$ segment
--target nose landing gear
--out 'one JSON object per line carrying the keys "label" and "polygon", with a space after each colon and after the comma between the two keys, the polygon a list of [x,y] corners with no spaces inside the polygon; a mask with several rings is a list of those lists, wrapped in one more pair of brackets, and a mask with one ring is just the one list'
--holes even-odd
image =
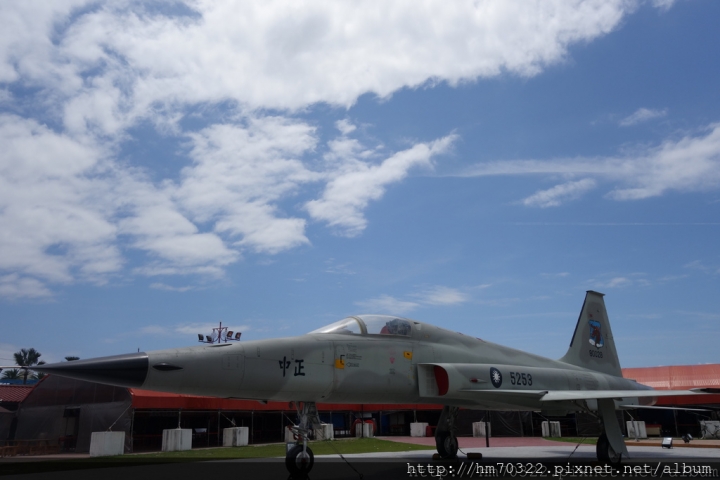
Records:
{"label": "nose landing gear", "polygon": [[302,445],[297,445],[287,452],[285,461],[286,467],[292,478],[296,478],[306,474],[311,470],[314,464],[314,455],[311,449],[305,443]]}
{"label": "nose landing gear", "polygon": [[313,402],[294,402],[297,410],[299,422],[298,425],[292,426],[291,430],[297,440],[296,445],[287,452],[285,461],[286,467],[292,478],[301,478],[307,474],[312,468],[314,464],[314,456],[312,450],[307,446],[310,423],[317,432],[320,428],[320,421],[318,415],[316,404]]}

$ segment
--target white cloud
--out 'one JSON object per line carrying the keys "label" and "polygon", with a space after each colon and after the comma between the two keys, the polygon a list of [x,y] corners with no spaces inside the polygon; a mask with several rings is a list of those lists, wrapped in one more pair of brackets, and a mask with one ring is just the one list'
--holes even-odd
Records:
{"label": "white cloud", "polygon": [[443,286],[434,286],[412,296],[417,298],[420,303],[430,305],[453,305],[463,303],[469,301],[469,295],[457,289]]}
{"label": "white cloud", "polygon": [[[471,298],[467,292],[460,289],[437,285],[425,288],[418,292],[409,295],[412,301],[398,299],[394,297],[384,294],[373,299],[357,302],[355,304],[367,309],[370,313],[404,314],[423,306],[447,306],[460,304],[469,301]],[[480,286],[471,287],[470,290],[483,289],[491,285],[478,285]]]}
{"label": "white cloud", "polygon": [[606,275],[611,278],[604,280],[589,280],[593,284],[593,288],[600,289],[605,289],[633,287],[647,287],[651,285],[655,282],[661,282],[668,281],[664,278],[658,278],[648,279],[646,274],[641,272],[634,272],[620,276],[616,276]]}
{"label": "white cloud", "polygon": [[522,203],[527,206],[537,206],[543,208],[558,206],[565,202],[576,199],[595,187],[596,183],[593,179],[585,179],[557,185],[549,189],[540,191],[524,199]]}
{"label": "white cloud", "polygon": [[[305,235],[306,219],[280,206],[307,185],[320,185],[320,198],[299,200],[312,220],[323,222],[347,236],[357,235],[367,226],[364,209],[416,167],[431,167],[433,157],[448,150],[453,137],[412,145],[400,152],[386,152],[349,137],[356,129],[348,118],[335,123],[342,136],[320,146],[314,126],[288,117],[319,102],[348,107],[368,91],[384,98],[401,89],[446,82],[451,84],[508,73],[529,77],[566,58],[568,47],[609,33],[638,3],[629,0],[543,1],[496,0],[483,2],[379,2],[372,4],[324,1],[305,4],[284,0],[265,2],[109,2],[59,0],[51,2],[1,2],[0,14],[0,102],[28,116],[0,115],[0,219],[5,235],[0,236],[0,273],[5,279],[0,296],[47,296],[51,285],[85,281],[101,283],[123,272],[129,262],[122,253],[129,248],[144,252],[147,258],[132,271],[146,275],[197,274],[219,276],[247,250],[271,254],[309,243]],[[188,139],[191,163],[177,176],[134,168],[143,158],[117,158],[122,145],[138,140],[130,129],[147,120],[160,132]],[[207,118],[193,130],[181,122],[191,112],[207,110],[225,115],[209,127]],[[20,98],[10,93],[14,87],[37,93]],[[327,147],[321,163],[311,158]]]}
{"label": "white cloud", "polygon": [[325,265],[326,263],[325,273],[347,275],[355,275],[356,272],[351,268],[349,263],[337,264],[334,258],[331,258],[325,261]]}
{"label": "white cloud", "polygon": [[[509,0],[419,3],[409,1],[362,3],[321,1],[303,5],[287,0],[264,2],[186,2],[190,15],[151,12],[139,1],[103,4],[88,2],[53,2],[49,4],[5,3],[2,13],[6,33],[0,37],[0,81],[13,81],[22,78],[53,87],[72,99],[68,104],[66,121],[77,129],[92,124],[110,133],[137,115],[146,115],[160,104],[215,102],[230,98],[252,108],[301,108],[320,101],[349,107],[362,94],[370,91],[384,98],[400,88],[421,86],[427,82],[447,81],[454,84],[464,80],[497,75],[504,71],[526,76],[538,74],[545,66],[564,60],[570,44],[589,41],[613,30],[638,2],[624,0],[550,1],[529,3]],[[83,81],[84,75],[93,75],[94,81]],[[85,12],[75,7],[85,4]]]}
{"label": "white cloud", "polygon": [[617,171],[621,179],[630,184],[629,188],[617,188],[609,193],[610,198],[621,200],[641,199],[660,195],[669,190],[686,191],[702,191],[720,188],[720,124],[714,124],[707,127],[708,132],[705,136],[685,137],[676,141],[668,140],[658,147],[650,149],[642,156],[623,159],[620,163],[621,170]]}
{"label": "white cloud", "polygon": [[615,277],[607,281],[595,284],[598,288],[612,288],[625,287],[629,286],[633,284],[632,280],[626,277]]}
{"label": "white cloud", "polygon": [[388,314],[392,314],[401,315],[406,314],[420,306],[418,303],[414,302],[400,300],[388,295],[382,295],[377,298],[356,302],[357,305],[368,310],[367,313]]}
{"label": "white cloud", "polygon": [[694,260],[682,266],[685,268],[707,271],[711,270],[711,268],[702,263],[700,260]]}
{"label": "white cloud", "polygon": [[621,120],[619,123],[620,126],[630,126],[653,119],[663,117],[667,115],[667,109],[660,110],[654,109],[640,108],[629,116]]}
{"label": "white cloud", "polygon": [[149,253],[150,263],[136,270],[144,275],[160,275],[190,273],[221,275],[223,267],[232,263],[238,259],[239,253],[226,246],[217,234],[200,232],[197,226],[182,214],[171,198],[172,188],[156,188],[152,183],[125,175],[117,187],[126,215],[118,219],[118,234],[131,236],[131,246]]}
{"label": "white cloud", "polygon": [[[446,150],[450,137],[428,144],[420,144],[391,156],[377,165],[372,160],[379,154],[344,134],[328,143],[324,162],[312,162],[320,169],[311,171],[304,162],[307,155],[316,155],[317,141],[315,129],[306,123],[281,117],[241,117],[231,124],[216,124],[187,135],[190,141],[187,145],[192,164],[180,170],[178,179],[152,182],[144,171],[111,160],[109,152],[82,138],[59,134],[36,122],[9,115],[0,116],[0,136],[4,149],[0,156],[0,215],[6,234],[0,238],[0,271],[22,275],[8,278],[0,290],[2,297],[47,296],[49,284],[71,283],[79,279],[101,283],[122,272],[126,262],[121,252],[126,246],[146,253],[148,258],[132,271],[148,276],[197,274],[218,277],[247,250],[272,254],[309,243],[305,235],[306,219],[285,214],[278,206],[280,202],[297,195],[305,185],[326,185],[324,195],[318,200],[312,216],[343,227],[352,224],[357,234],[366,222],[362,213],[369,203],[380,198],[389,184],[400,181],[414,165],[430,165],[431,156]],[[332,192],[337,185],[355,179],[362,190],[353,200]]]}
{"label": "white cloud", "polygon": [[[667,140],[657,147],[638,148],[634,153],[623,157],[610,157],[587,159],[525,160],[480,163],[457,175],[462,176],[523,175],[538,174],[595,177],[617,182],[615,188],[606,194],[608,198],[619,200],[634,200],[659,196],[671,190],[686,192],[716,190],[720,187],[720,124],[710,124],[698,135],[688,135],[676,140]],[[539,202],[553,193],[551,190],[537,193]]]}
{"label": "white cloud", "polygon": [[158,282],[157,282],[150,285],[150,288],[160,290],[178,292],[184,292],[189,291],[194,289],[195,287],[191,286],[177,287]]}
{"label": "white cloud", "polygon": [[247,120],[248,125],[214,125],[190,136],[192,140],[191,158],[195,161],[192,166],[183,169],[181,182],[174,195],[198,223],[215,220],[215,230],[237,239],[235,244],[271,254],[309,242],[304,234],[305,219],[280,217],[276,203],[279,199],[297,192],[299,185],[320,180],[323,176],[307,169],[301,160],[302,156],[316,148],[314,129],[307,124],[278,117],[254,117]]}
{"label": "white cloud", "polygon": [[330,173],[332,178],[328,183],[320,199],[310,201],[306,205],[307,210],[313,219],[327,222],[330,226],[339,228],[341,233],[350,237],[358,235],[366,227],[367,221],[362,212],[371,201],[380,199],[384,194],[387,186],[405,178],[411,168],[418,166],[430,167],[432,157],[445,152],[453,142],[455,136],[449,136],[429,144],[418,144],[407,150],[396,153],[377,165],[373,165],[355,158],[345,158],[337,173]]}
{"label": "white cloud", "polygon": [[343,119],[336,122],[336,128],[340,131],[342,135],[347,135],[351,133],[356,130],[357,127],[350,122],[350,121],[346,119]]}
{"label": "white cloud", "polygon": [[[110,209],[105,194],[111,186],[103,174],[104,152],[93,145],[86,145],[65,135],[59,134],[36,122],[11,115],[0,115],[0,220],[4,234],[0,236],[0,271],[9,271],[21,274],[26,290],[32,283],[28,277],[59,283],[67,283],[78,277],[93,281],[101,281],[105,275],[119,270],[123,264],[120,253],[114,243],[117,228],[107,219]],[[30,290],[45,292],[41,287]]]}
{"label": "white cloud", "polygon": [[7,275],[0,276],[0,296],[13,299],[24,298],[29,298],[48,297],[52,296],[51,291],[41,282],[35,278],[23,277],[15,273]]}
{"label": "white cloud", "polygon": [[662,10],[666,11],[670,9],[676,1],[677,0],[652,0],[652,2],[653,6]]}

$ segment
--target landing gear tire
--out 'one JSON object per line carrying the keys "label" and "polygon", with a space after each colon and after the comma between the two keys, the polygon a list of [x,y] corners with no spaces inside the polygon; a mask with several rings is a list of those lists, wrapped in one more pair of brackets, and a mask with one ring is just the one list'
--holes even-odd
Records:
{"label": "landing gear tire", "polygon": [[622,456],[622,453],[616,453],[610,444],[606,434],[602,433],[598,439],[596,447],[596,451],[597,457],[600,462],[609,464],[616,467],[620,465]]}
{"label": "landing gear tire", "polygon": [[449,432],[442,432],[436,436],[436,445],[438,453],[443,459],[453,459],[457,457],[458,446],[458,442],[456,436]]}
{"label": "landing gear tire", "polygon": [[303,453],[303,445],[295,445],[286,455],[286,459],[285,461],[287,470],[289,471],[291,475],[303,475],[308,473],[312,468],[314,464],[314,456],[312,451],[308,446]]}

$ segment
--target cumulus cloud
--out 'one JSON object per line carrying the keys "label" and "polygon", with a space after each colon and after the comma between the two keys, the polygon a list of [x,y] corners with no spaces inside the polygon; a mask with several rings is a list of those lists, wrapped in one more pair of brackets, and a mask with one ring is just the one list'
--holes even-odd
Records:
{"label": "cumulus cloud", "polygon": [[[26,286],[33,284],[27,277],[67,284],[77,277],[100,282],[104,275],[119,270],[124,262],[115,243],[116,228],[107,218],[111,210],[106,194],[111,185],[103,173],[106,167],[102,162],[104,151],[92,144],[84,144],[34,121],[7,114],[0,116],[0,143],[3,147],[0,153],[0,222],[3,226],[3,233],[0,237],[0,270],[11,271],[23,276]],[[41,288],[32,290],[42,292]]]}
{"label": "cumulus cloud", "polygon": [[[350,137],[358,131],[348,118],[335,123],[341,136],[322,144],[314,126],[297,118],[317,102],[347,108],[368,92],[384,98],[403,88],[457,83],[507,73],[529,77],[566,58],[568,47],[612,32],[637,3],[624,0],[549,1],[532,3],[503,0],[481,2],[378,2],[373,5],[324,1],[301,5],[287,0],[264,2],[96,2],[92,0],[61,0],[50,2],[0,2],[0,102],[17,114],[0,116],[0,217],[5,235],[0,237],[1,296],[47,297],[50,286],[78,281],[104,282],[128,268],[128,249],[145,253],[132,270],[143,275],[201,274],[219,276],[248,251],[272,254],[306,244],[306,218],[326,224],[341,235],[356,236],[368,225],[363,210],[416,168],[431,166],[434,157],[447,151],[454,137],[417,142],[400,151],[387,151]],[[163,135],[176,144],[177,156],[191,163],[155,169],[140,158],[118,156],[124,145],[140,142],[146,134]],[[298,211],[289,211],[286,200],[304,193]],[[154,132],[137,133],[140,124],[156,128]]]}
{"label": "cumulus cloud", "polygon": [[640,108],[629,116],[624,118],[619,122],[620,126],[630,126],[656,118],[663,117],[667,115],[667,109],[660,110],[654,109]]}
{"label": "cumulus cloud", "polygon": [[614,182],[614,188],[605,194],[608,198],[616,200],[635,200],[659,196],[669,191],[687,192],[717,190],[720,186],[720,124],[711,124],[695,135],[687,135],[679,139],[670,139],[657,146],[639,148],[632,154],[621,157],[607,157],[587,159],[524,160],[481,163],[457,175],[462,176],[527,175],[547,175],[584,176],[585,180],[570,182],[536,194],[525,199],[524,203],[531,199],[530,205],[541,204],[546,199],[552,202],[553,194],[562,195],[564,189],[589,188],[593,177]]}
{"label": "cumulus cloud", "polygon": [[[69,284],[79,279],[101,283],[122,271],[126,262],[121,250],[130,249],[144,252],[146,258],[132,271],[147,276],[198,274],[217,278],[246,251],[274,254],[309,242],[305,234],[307,219],[284,212],[278,205],[311,184],[325,190],[319,199],[308,204],[309,216],[358,235],[366,223],[363,212],[370,202],[380,199],[389,185],[403,179],[414,166],[430,165],[432,157],[444,152],[452,141],[450,137],[395,153],[372,148],[349,136],[354,130],[349,120],[340,124],[341,135],[321,146],[326,152],[321,162],[311,160],[319,145],[314,126],[281,116],[240,116],[231,123],[215,124],[185,135],[187,156],[192,163],[179,171],[176,180],[152,181],[148,172],[113,160],[108,149],[68,134],[59,134],[39,123],[11,115],[0,116],[0,139],[5,147],[0,156],[0,217],[7,233],[0,238],[0,271],[18,275],[6,276],[0,294],[7,297],[35,297],[49,295],[48,284]],[[342,185],[350,185],[349,191],[342,191]]]}
{"label": "cumulus cloud", "polygon": [[22,277],[15,273],[7,275],[0,276],[0,296],[13,299],[25,298],[52,297],[51,291],[40,281],[34,278],[28,277]]}
{"label": "cumulus cloud", "polygon": [[[370,91],[384,98],[400,88],[420,86],[429,81],[446,81],[452,84],[471,78],[494,76],[504,71],[526,76],[538,74],[545,66],[564,60],[569,45],[590,40],[612,31],[636,3],[623,0],[550,1],[530,3],[505,0],[478,2],[376,2],[372,4],[321,1],[303,5],[287,0],[264,2],[178,2],[155,9],[140,1],[101,4],[90,1],[74,2],[4,4],[2,14],[7,28],[1,38],[0,81],[14,81],[23,77],[46,86],[53,81],[62,94],[73,98],[66,111],[68,123],[83,129],[88,122],[111,132],[139,114],[144,115],[158,104],[213,102],[230,98],[254,108],[301,108],[320,101],[349,107],[362,94]],[[94,81],[84,81],[89,74]]]}
{"label": "cumulus cloud", "polygon": [[378,164],[372,164],[353,157],[354,149],[348,149],[345,153],[351,156],[342,158],[342,164],[336,173],[330,173],[331,179],[328,183],[320,199],[309,201],[305,207],[313,219],[327,222],[330,226],[338,228],[341,233],[350,237],[358,235],[366,226],[367,222],[362,212],[371,201],[380,199],[384,194],[388,185],[398,182],[407,176],[410,169],[417,166],[431,167],[431,157],[444,153],[454,140],[454,136],[449,136],[428,144],[418,144],[409,149],[396,153]]}
{"label": "cumulus cloud", "polygon": [[578,198],[588,191],[594,188],[597,183],[592,179],[583,179],[581,180],[560,184],[546,190],[539,191],[523,200],[522,203],[527,206],[537,206],[543,208],[558,206],[567,201],[574,200]]}
{"label": "cumulus cloud", "polygon": [[314,129],[305,123],[290,120],[280,117],[248,118],[248,125],[214,125],[190,136],[192,143],[191,157],[195,163],[182,171],[182,180],[174,195],[198,222],[216,221],[215,230],[236,239],[235,244],[264,252],[275,253],[309,242],[304,234],[305,219],[281,217],[275,202],[296,191],[301,184],[321,180],[322,174],[310,171],[301,160],[302,156],[316,147]]}

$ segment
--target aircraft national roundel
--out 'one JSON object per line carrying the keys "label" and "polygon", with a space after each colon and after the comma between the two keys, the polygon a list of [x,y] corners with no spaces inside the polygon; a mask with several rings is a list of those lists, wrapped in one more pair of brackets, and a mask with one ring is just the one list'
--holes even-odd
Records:
{"label": "aircraft national roundel", "polygon": [[502,384],[502,376],[501,372],[497,369],[491,366],[490,371],[490,378],[492,383],[494,387],[499,388]]}

